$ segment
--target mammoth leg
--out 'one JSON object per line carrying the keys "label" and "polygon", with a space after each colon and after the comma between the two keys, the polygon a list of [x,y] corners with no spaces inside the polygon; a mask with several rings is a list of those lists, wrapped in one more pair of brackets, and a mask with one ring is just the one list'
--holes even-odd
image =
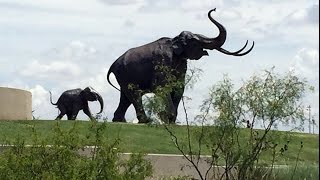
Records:
{"label": "mammoth leg", "polygon": [[67,116],[68,120],[76,120],[76,119],[78,112],[79,111],[74,111],[70,112],[67,112]]}
{"label": "mammoth leg", "polygon": [[147,117],[143,108],[142,101],[142,96],[140,95],[136,95],[133,99],[133,104],[136,111],[137,117],[139,121],[139,123],[146,123],[150,122],[150,119]]}
{"label": "mammoth leg", "polygon": [[143,108],[142,99],[142,92],[138,90],[128,90],[127,92],[127,96],[128,98],[132,103],[135,109],[137,117],[139,121],[139,123],[146,123],[150,122],[150,119],[147,117]]}
{"label": "mammoth leg", "polygon": [[172,116],[170,120],[169,118],[169,123],[175,123],[178,112],[176,111],[178,111],[178,107],[181,100],[183,96],[184,89],[179,89],[175,91],[174,90],[171,94],[171,97],[173,105]]}
{"label": "mammoth leg", "polygon": [[71,119],[72,120],[76,120],[76,118],[78,114],[78,112],[74,113],[73,112]]}
{"label": "mammoth leg", "polygon": [[168,123],[174,123],[176,118],[177,114],[174,104],[170,95],[166,95],[165,98],[165,110],[159,113],[160,118],[163,122]]}
{"label": "mammoth leg", "polygon": [[89,117],[91,121],[95,121],[96,120],[92,115],[88,106],[83,108],[83,112]]}
{"label": "mammoth leg", "polygon": [[72,120],[72,114],[71,113],[67,113],[67,118],[68,120]]}
{"label": "mammoth leg", "polygon": [[125,114],[127,110],[131,104],[130,100],[129,100],[125,94],[121,91],[120,97],[120,101],[118,107],[114,113],[114,116],[112,120],[114,122],[126,122],[125,118]]}
{"label": "mammoth leg", "polygon": [[58,105],[58,107],[60,111],[59,115],[57,116],[55,120],[61,120],[62,118],[66,113],[66,109],[63,107],[59,107]]}
{"label": "mammoth leg", "polygon": [[61,120],[62,118],[66,113],[59,112],[61,113],[57,116],[55,120]]}

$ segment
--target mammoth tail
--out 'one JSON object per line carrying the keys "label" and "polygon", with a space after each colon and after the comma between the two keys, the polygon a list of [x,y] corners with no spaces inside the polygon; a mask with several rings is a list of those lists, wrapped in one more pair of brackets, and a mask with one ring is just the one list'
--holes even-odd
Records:
{"label": "mammoth tail", "polygon": [[110,74],[114,71],[112,71],[114,64],[112,64],[108,71],[107,76],[107,80],[110,85],[119,91],[120,91],[120,89],[114,86],[111,82],[109,78]]}
{"label": "mammoth tail", "polygon": [[52,95],[51,91],[49,91],[50,95],[50,101],[52,105],[57,105],[57,103],[53,103],[52,100]]}

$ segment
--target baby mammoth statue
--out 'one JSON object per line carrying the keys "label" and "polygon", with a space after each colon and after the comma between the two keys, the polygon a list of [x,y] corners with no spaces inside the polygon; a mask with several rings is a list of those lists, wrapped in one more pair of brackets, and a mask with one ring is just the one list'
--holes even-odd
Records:
{"label": "baby mammoth statue", "polygon": [[56,120],[61,119],[66,113],[68,121],[69,120],[75,120],[77,116],[79,111],[82,110],[91,120],[95,120],[91,113],[88,105],[88,101],[99,101],[101,109],[100,110],[99,114],[103,111],[103,107],[104,105],[103,100],[100,94],[97,92],[91,87],[87,87],[83,90],[79,88],[68,90],[62,93],[57,102],[55,103],[52,102],[52,95],[50,91],[49,90],[50,96],[50,101],[52,105],[56,105],[59,110],[60,110],[60,114],[57,116]]}

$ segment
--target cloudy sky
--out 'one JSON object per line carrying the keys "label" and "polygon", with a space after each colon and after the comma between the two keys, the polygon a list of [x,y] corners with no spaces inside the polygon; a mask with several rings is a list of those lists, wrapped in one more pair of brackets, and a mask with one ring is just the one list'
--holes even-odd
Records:
{"label": "cloudy sky", "polygon": [[[194,99],[193,103],[189,105],[191,117],[195,115],[201,100],[205,98],[209,88],[226,74],[235,82],[240,82],[247,79],[252,75],[275,66],[276,72],[283,73],[293,69],[299,76],[307,79],[311,85],[315,86],[315,92],[305,97],[305,105],[311,105],[311,113],[319,125],[319,3],[315,0],[201,0],[164,0],[160,1],[152,0],[43,0],[39,1],[29,0],[0,0],[0,53],[0,86],[7,87],[21,88],[32,92],[34,115],[42,119],[54,119],[59,111],[49,103],[49,89],[53,94],[54,103],[64,90],[81,87],[92,86],[103,96],[105,103],[104,115],[111,119],[119,101],[119,92],[111,87],[106,80],[106,74],[109,66],[129,48],[139,46],[163,37],[174,37],[184,30],[213,37],[218,34],[217,30],[207,18],[207,11],[216,7],[216,12],[212,13],[213,17],[227,28],[228,36],[223,48],[233,51],[242,47],[246,40],[255,41],[255,47],[251,53],[242,57],[232,57],[222,54],[217,51],[209,51],[210,55],[190,64],[203,70],[201,81],[197,83],[195,88],[185,93]],[[132,106],[126,116],[128,121],[132,121],[136,116]],[[99,112],[98,102],[89,104],[93,113]],[[80,111],[78,118],[83,119],[89,119]],[[285,125],[278,128],[286,130]],[[117,84],[113,75],[112,82]],[[183,119],[182,112],[178,119]]]}

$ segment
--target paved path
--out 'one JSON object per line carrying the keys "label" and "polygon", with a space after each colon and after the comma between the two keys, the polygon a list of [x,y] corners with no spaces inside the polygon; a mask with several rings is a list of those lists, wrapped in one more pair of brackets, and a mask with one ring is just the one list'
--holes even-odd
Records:
{"label": "paved path", "polygon": [[[150,178],[153,179],[158,179],[161,177],[168,177],[173,176],[171,177],[184,176],[190,176],[196,179],[200,179],[200,178],[197,172],[191,165],[182,155],[170,154],[146,154],[145,158],[149,160],[150,160],[154,170],[154,177],[158,177],[156,178]],[[210,156],[201,156],[201,158],[199,162],[199,168],[202,172],[202,174],[205,174],[205,170],[209,168],[209,165],[204,161]],[[80,154],[84,155],[89,156],[92,150],[91,148],[87,148],[80,152]],[[129,158],[129,157],[131,153],[121,153],[121,158],[125,158],[125,159]],[[220,168],[221,167],[215,167],[216,170]],[[212,173],[209,174],[212,176]]]}

